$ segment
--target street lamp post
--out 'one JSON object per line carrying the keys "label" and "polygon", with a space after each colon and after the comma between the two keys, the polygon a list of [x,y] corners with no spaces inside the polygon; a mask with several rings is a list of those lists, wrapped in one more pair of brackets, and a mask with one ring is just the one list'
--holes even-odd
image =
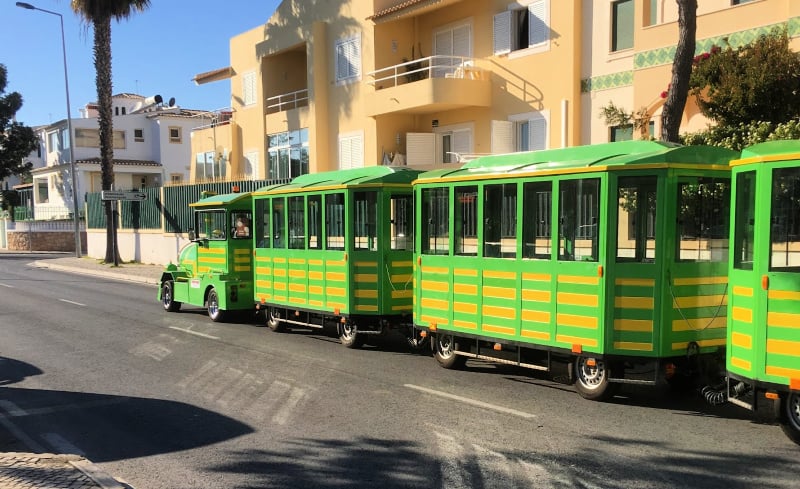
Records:
{"label": "street lamp post", "polygon": [[70,171],[72,175],[73,222],[74,226],[75,253],[76,257],[81,258],[81,246],[79,216],[78,203],[77,173],[73,147],[74,145],[71,118],[67,65],[63,17],[60,13],[36,7],[28,3],[22,2],[16,2],[16,6],[30,10],[36,10],[58,16],[60,21],[65,84],[67,113],[67,124],[69,143],[70,165]]}

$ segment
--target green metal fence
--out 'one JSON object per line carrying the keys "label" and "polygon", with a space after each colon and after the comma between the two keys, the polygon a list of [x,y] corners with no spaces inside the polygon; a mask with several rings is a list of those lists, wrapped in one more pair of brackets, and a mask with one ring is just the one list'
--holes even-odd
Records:
{"label": "green metal fence", "polygon": [[[267,185],[284,182],[289,180],[246,180],[248,181],[220,182],[172,186],[160,188],[146,188],[141,191],[147,193],[147,199],[143,201],[120,201],[120,229],[159,229],[163,228],[168,233],[184,233],[194,226],[192,212],[189,204],[198,201],[202,191],[210,191],[218,194],[231,193],[237,185],[240,192],[250,192]],[[87,194],[87,207],[88,211],[87,228],[92,229],[105,229],[106,222],[101,192]]]}

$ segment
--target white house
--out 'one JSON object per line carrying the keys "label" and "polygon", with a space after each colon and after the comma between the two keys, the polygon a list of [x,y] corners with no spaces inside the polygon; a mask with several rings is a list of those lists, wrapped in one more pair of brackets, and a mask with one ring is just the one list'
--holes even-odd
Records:
{"label": "white house", "polygon": [[[193,127],[197,126],[197,116],[205,111],[183,109],[174,105],[174,98],[165,104],[160,96],[146,97],[135,94],[123,93],[112,96],[115,190],[126,190],[160,186],[165,182],[177,182],[189,179],[192,159],[190,135]],[[97,103],[89,103],[81,111],[81,118],[72,119],[73,138],[68,137],[67,120],[36,128],[40,141],[40,148],[28,158],[34,165],[32,172],[32,192],[36,215],[48,218],[64,217],[72,211],[70,164],[70,144],[74,144],[73,149],[76,165],[78,201],[80,207],[87,192],[99,192],[102,188],[100,166],[99,139]]]}

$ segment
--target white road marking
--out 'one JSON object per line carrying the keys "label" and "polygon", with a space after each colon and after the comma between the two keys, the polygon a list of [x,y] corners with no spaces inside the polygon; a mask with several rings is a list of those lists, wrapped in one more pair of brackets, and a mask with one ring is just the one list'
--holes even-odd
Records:
{"label": "white road marking", "polygon": [[7,284],[1,283],[0,282],[0,286],[2,286],[8,288],[13,288],[15,287]]}
{"label": "white road marking", "polygon": [[47,441],[49,445],[55,449],[57,453],[66,454],[73,454],[81,456],[86,456],[85,452],[84,452],[57,433],[45,433],[41,436]]}
{"label": "white road marking", "polygon": [[34,452],[45,452],[46,450],[25,433],[7,418],[11,416],[23,416],[27,414],[26,410],[20,409],[17,405],[10,401],[2,400],[4,401],[0,401],[0,405],[9,415],[0,415],[0,423],[17,439],[25,445],[29,449]]}
{"label": "white road marking", "polygon": [[453,400],[478,407],[489,409],[498,412],[517,416],[528,419],[535,418],[535,414],[528,413],[509,408],[488,403],[481,401],[443,392],[411,384],[404,384],[405,387],[433,395]]}
{"label": "white road marking", "polygon": [[289,419],[294,409],[297,405],[305,396],[305,390],[297,387],[293,387],[287,401],[283,404],[278,412],[273,416],[272,421],[281,425],[284,425]]}
{"label": "white road marking", "polygon": [[171,326],[168,328],[175,330],[190,334],[191,334],[209,339],[218,340],[221,338],[214,336],[199,332],[187,329],[185,329],[173,326]]}
{"label": "white road marking", "polygon": [[86,304],[84,304],[77,302],[72,301],[64,299],[59,299],[59,301],[79,306],[86,307]]}
{"label": "white road marking", "polygon": [[462,469],[459,462],[463,459],[463,451],[461,446],[453,437],[436,432],[435,433],[437,440],[438,453],[441,458],[442,487],[445,489],[458,489],[467,487],[466,482],[462,474]]}

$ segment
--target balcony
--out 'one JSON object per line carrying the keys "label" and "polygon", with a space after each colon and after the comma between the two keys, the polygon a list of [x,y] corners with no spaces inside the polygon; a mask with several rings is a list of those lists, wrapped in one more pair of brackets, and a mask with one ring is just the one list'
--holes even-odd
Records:
{"label": "balcony", "polygon": [[280,112],[307,106],[309,102],[309,96],[308,89],[303,89],[292,92],[269,97],[266,100],[266,113],[269,114]]}
{"label": "balcony", "polygon": [[489,72],[475,66],[472,58],[453,56],[431,56],[372,71],[367,75],[373,79],[366,82],[374,87],[375,91],[367,96],[368,116],[374,116],[391,113],[424,114],[469,107],[489,107],[491,103],[491,86]]}

